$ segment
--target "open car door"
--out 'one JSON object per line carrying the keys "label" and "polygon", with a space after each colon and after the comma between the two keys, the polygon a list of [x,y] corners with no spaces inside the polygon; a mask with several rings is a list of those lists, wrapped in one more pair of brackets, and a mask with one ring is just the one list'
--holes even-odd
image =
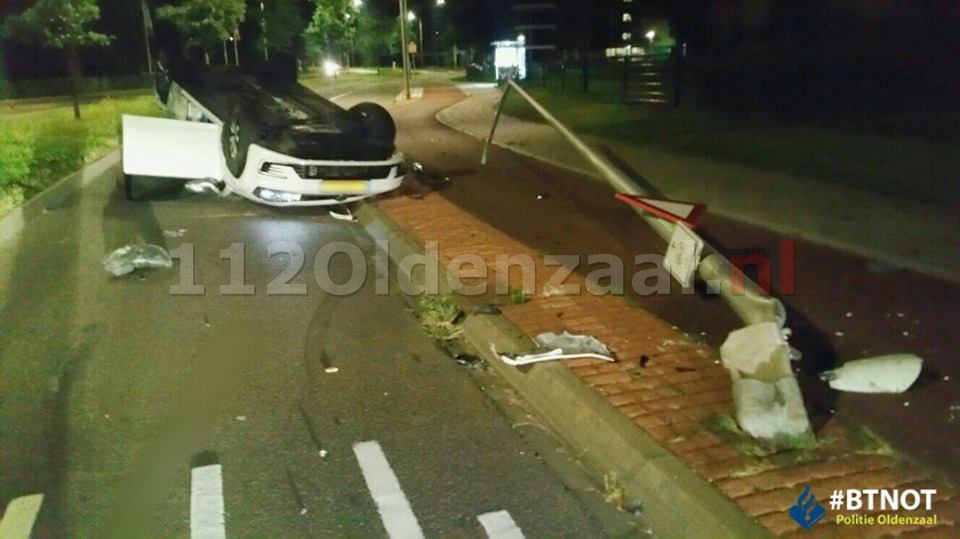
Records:
{"label": "open car door", "polygon": [[221,127],[215,124],[156,118],[128,115],[122,117],[123,129],[123,172],[129,176],[198,180],[223,181],[223,161],[221,143]]}

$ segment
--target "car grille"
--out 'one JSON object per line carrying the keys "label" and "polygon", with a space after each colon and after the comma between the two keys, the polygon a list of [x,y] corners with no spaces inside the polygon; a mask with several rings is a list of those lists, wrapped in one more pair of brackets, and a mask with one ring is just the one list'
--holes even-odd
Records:
{"label": "car grille", "polygon": [[261,172],[268,173],[280,173],[279,167],[293,169],[301,179],[314,180],[345,179],[360,179],[383,178],[388,177],[394,165],[373,166],[306,165],[296,165],[266,162],[262,165]]}

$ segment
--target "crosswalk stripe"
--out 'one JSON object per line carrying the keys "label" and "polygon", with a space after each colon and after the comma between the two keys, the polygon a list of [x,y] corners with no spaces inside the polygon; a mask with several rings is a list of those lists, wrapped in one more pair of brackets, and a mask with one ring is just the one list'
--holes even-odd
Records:
{"label": "crosswalk stripe", "polygon": [[9,503],[0,520],[0,538],[9,539],[27,539],[31,536],[32,530],[44,498],[44,494],[36,494],[16,498]]}
{"label": "crosswalk stripe", "polygon": [[487,535],[491,539],[524,539],[524,535],[512,518],[508,511],[503,510],[482,514],[477,517],[484,529]]}
{"label": "crosswalk stripe", "polygon": [[378,442],[373,441],[354,444],[353,448],[369,491],[375,502],[385,528],[391,539],[415,539],[424,537],[422,530],[403,491]]}
{"label": "crosswalk stripe", "polygon": [[190,526],[192,539],[225,539],[225,522],[222,477],[222,468],[218,463],[213,465],[199,466],[192,469],[191,494],[190,510],[191,514]]}

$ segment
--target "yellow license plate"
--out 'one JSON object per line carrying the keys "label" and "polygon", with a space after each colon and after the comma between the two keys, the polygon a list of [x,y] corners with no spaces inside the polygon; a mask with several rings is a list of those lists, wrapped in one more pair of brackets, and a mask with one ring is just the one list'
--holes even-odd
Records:
{"label": "yellow license plate", "polygon": [[366,192],[367,182],[363,180],[328,180],[322,182],[322,187],[325,192],[343,194],[362,194]]}

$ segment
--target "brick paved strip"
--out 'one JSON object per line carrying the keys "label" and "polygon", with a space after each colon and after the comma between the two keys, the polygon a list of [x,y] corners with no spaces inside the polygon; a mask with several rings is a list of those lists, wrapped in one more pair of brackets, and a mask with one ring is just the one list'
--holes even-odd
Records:
{"label": "brick paved strip", "polygon": [[[785,514],[788,507],[795,503],[802,485],[809,484],[822,497],[835,488],[892,488],[899,485],[929,484],[927,475],[887,457],[856,454],[847,444],[820,451],[819,460],[793,465],[742,455],[733,445],[705,430],[702,421],[712,413],[731,414],[732,406],[729,375],[720,364],[716,351],[688,339],[685,334],[649,313],[611,295],[597,297],[588,294],[544,297],[539,290],[524,290],[532,299],[527,304],[503,306],[504,316],[530,337],[544,331],[588,333],[605,343],[618,359],[616,363],[577,358],[566,363],[573,373],[617,410],[730,498],[774,534],[792,534],[800,528]],[[422,244],[439,241],[438,259],[445,265],[457,255],[476,254],[482,258],[488,272],[487,284],[508,283],[517,289],[523,284],[516,268],[507,275],[497,274],[496,255],[527,255],[533,259],[540,287],[557,269],[546,265],[537,251],[476,218],[434,192],[411,197],[401,194],[378,202],[379,209]],[[955,490],[939,484],[939,505],[944,523],[955,523],[960,517]],[[845,527],[834,530],[826,525],[817,529],[846,536],[866,536],[878,530]],[[822,439],[845,436],[846,429],[833,420],[819,433]],[[585,286],[585,278],[573,273],[564,283]],[[903,530],[896,531],[937,535],[941,530]],[[472,268],[468,266],[456,275],[463,277]]]}

